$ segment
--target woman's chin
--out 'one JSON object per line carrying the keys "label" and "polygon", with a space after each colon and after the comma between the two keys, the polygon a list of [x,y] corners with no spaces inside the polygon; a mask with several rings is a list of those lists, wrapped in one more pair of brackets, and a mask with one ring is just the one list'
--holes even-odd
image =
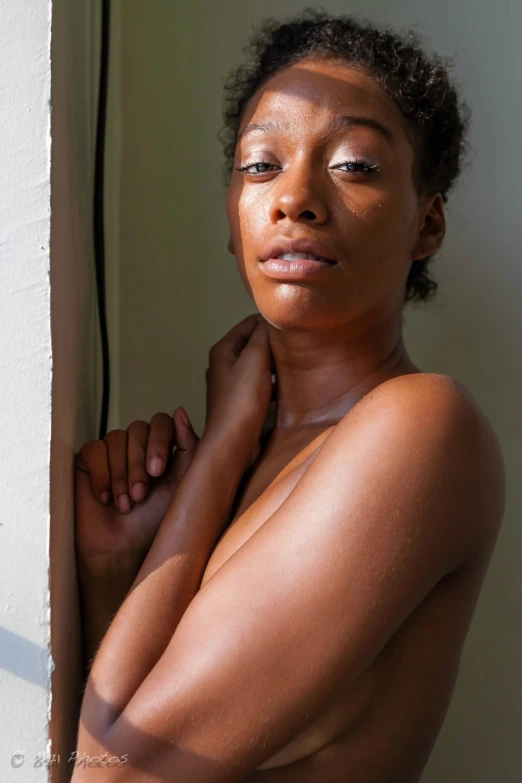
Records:
{"label": "woman's chin", "polygon": [[269,302],[271,303],[255,301],[259,311],[269,324],[275,328],[286,331],[320,331],[334,329],[347,320],[346,313],[341,314],[328,307],[298,307],[289,304]]}
{"label": "woman's chin", "polygon": [[366,317],[366,313],[381,309],[383,301],[389,302],[389,292],[369,291],[355,281],[350,285],[323,286],[319,287],[306,284],[286,284],[279,282],[275,285],[257,284],[258,280],[250,280],[250,294],[261,314],[274,328],[296,331],[333,331],[344,328],[348,324]]}

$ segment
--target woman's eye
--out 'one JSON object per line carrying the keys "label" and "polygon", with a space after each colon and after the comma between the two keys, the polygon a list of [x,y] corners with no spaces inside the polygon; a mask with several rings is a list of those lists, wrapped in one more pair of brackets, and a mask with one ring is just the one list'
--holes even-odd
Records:
{"label": "woman's eye", "polygon": [[[257,162],[253,162],[249,163],[241,167],[233,167],[239,172],[251,174],[255,175],[259,175],[267,173],[271,170],[270,167],[274,168],[274,164],[271,164],[265,161],[261,161]],[[256,169],[252,170],[249,169]]]}
{"label": "woman's eye", "polygon": [[[371,173],[378,170],[378,166],[367,161],[360,159],[353,160],[345,161],[344,162],[333,167],[333,168],[348,171],[354,173]],[[347,169],[342,169],[343,166],[347,166]]]}
{"label": "woman's eye", "polygon": [[[333,168],[346,171],[353,173],[361,173],[368,174],[378,170],[378,166],[362,159],[351,160],[345,161],[333,167]],[[252,161],[240,167],[234,167],[237,171],[251,175],[256,176],[265,174],[277,168],[277,166],[266,161]],[[345,166],[348,168],[343,169]]]}

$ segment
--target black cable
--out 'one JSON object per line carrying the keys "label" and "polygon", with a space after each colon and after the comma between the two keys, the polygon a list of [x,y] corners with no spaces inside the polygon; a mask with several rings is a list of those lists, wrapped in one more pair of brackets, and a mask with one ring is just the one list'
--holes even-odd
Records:
{"label": "black cable", "polygon": [[110,382],[110,372],[109,349],[106,310],[105,270],[104,211],[104,168],[109,62],[110,22],[110,0],[102,0],[101,37],[101,48],[98,105],[95,151],[93,221],[94,251],[98,308],[102,354],[102,402],[98,438],[103,439],[107,431],[107,425],[109,406]]}

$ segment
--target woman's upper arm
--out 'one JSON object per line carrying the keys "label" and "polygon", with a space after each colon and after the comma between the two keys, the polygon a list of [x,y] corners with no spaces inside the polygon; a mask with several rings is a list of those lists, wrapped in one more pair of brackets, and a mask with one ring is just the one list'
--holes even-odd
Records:
{"label": "woman's upper arm", "polygon": [[474,504],[480,505],[482,471],[481,424],[471,404],[449,382],[420,380],[413,383],[399,378],[367,395],[335,429],[291,494],[270,519],[216,572],[190,603],[165,653],[103,739],[109,754],[130,752],[129,761],[158,776],[170,769],[176,781],[234,781],[251,771],[307,728],[329,703],[338,688],[356,680],[407,617],[445,574],[454,569],[465,556]]}

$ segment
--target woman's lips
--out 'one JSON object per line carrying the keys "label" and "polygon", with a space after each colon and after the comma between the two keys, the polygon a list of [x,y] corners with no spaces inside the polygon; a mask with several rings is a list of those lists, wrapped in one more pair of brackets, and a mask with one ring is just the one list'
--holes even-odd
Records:
{"label": "woman's lips", "polygon": [[307,259],[301,259],[287,260],[280,258],[271,258],[259,262],[259,266],[264,274],[273,279],[286,280],[302,280],[322,276],[336,267],[338,263],[319,260]]}

